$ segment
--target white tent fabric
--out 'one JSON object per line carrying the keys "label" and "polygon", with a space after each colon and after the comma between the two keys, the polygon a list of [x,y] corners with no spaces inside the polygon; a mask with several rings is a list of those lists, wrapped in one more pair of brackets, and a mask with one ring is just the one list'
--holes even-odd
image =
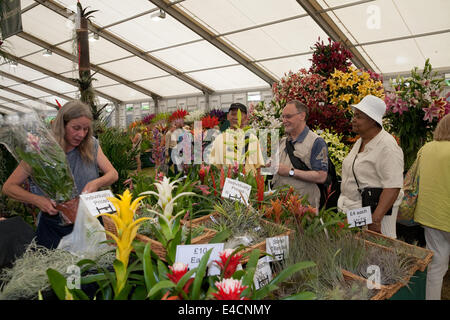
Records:
{"label": "white tent fabric", "polygon": [[[407,73],[415,66],[422,67],[427,57],[438,71],[450,73],[450,29],[450,0],[364,0],[179,0],[175,1],[129,0],[80,0],[86,10],[98,10],[91,19],[93,30],[99,30],[99,40],[90,42],[90,62],[103,70],[95,74],[94,85],[102,102],[128,103],[138,101],[152,101],[149,91],[166,100],[176,97],[202,96],[206,92],[241,92],[255,89],[270,90],[271,81],[277,81],[287,72],[310,67],[312,47],[319,37],[326,42],[332,28],[331,24],[323,25],[314,15],[329,19],[347,38],[347,46],[354,47],[372,70],[387,76]],[[50,111],[57,101],[61,104],[78,96],[76,84],[69,81],[77,77],[76,48],[73,41],[76,0],[53,0],[43,1],[21,0],[23,32],[7,39],[7,51],[22,62],[15,66],[8,64],[0,65],[0,113],[26,110],[26,106]],[[156,4],[165,4],[166,18],[159,21],[153,21],[150,16],[160,11]],[[55,50],[51,56],[44,57],[43,53],[48,47]],[[181,13],[183,18],[171,15],[171,9]],[[116,38],[115,42],[105,37],[105,32]],[[316,8],[312,15],[308,8]],[[200,26],[202,33],[194,28]],[[44,92],[40,87],[50,89]]]}

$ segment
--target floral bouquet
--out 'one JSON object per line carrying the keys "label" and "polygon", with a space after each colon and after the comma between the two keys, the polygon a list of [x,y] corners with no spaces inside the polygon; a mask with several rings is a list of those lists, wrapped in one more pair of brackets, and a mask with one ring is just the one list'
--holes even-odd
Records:
{"label": "floral bouquet", "polygon": [[272,89],[275,101],[281,104],[282,108],[290,100],[296,99],[306,104],[309,108],[318,104],[318,103],[327,101],[327,93],[326,78],[318,74],[311,73],[301,68],[297,73],[290,72],[283,77],[280,81],[273,84]]}
{"label": "floral bouquet", "polygon": [[[2,133],[0,133],[0,140],[17,160],[26,162],[32,170],[31,177],[34,182],[43,192],[49,198],[57,202],[57,209],[63,212],[63,218],[69,223],[73,223],[75,219],[77,206],[77,198],[70,200],[77,196],[77,191],[71,171],[64,152],[44,123],[35,112],[27,114],[16,114],[2,118],[0,116],[0,124]],[[67,207],[73,207],[76,212],[66,212]]]}
{"label": "floral bouquet", "polygon": [[342,163],[344,159],[350,151],[350,147],[343,142],[343,138],[344,138],[342,134],[336,133],[328,129],[322,130],[314,130],[318,135],[324,139],[327,144],[328,148],[328,154],[331,160],[335,166],[336,174],[341,177],[342,175]]}
{"label": "floral bouquet", "polygon": [[398,78],[395,83],[390,82],[394,90],[386,93],[385,102],[387,107],[386,116],[390,129],[400,140],[400,144],[403,150],[405,158],[405,171],[411,166],[415,159],[417,152],[424,143],[431,138],[433,132],[439,120],[450,112],[450,104],[444,97],[440,96],[445,86],[445,80],[436,77],[436,73],[432,74],[432,66],[427,58],[422,74],[419,74],[417,66],[411,72],[411,76],[407,78]]}
{"label": "floral bouquet", "polygon": [[344,72],[339,70],[335,70],[327,81],[329,92],[329,98],[331,103],[341,106],[345,110],[350,111],[350,106],[359,103],[366,95],[374,95],[384,100],[384,91],[382,82],[379,80],[374,80],[375,74],[371,73],[351,67],[349,67],[348,71]]}
{"label": "floral bouquet", "polygon": [[329,43],[325,44],[319,37],[319,41],[315,43],[314,47],[312,47],[313,53],[311,61],[312,61],[312,65],[309,71],[312,73],[318,74],[328,79],[332,73],[337,69],[345,73],[351,65],[351,60],[350,60],[353,56],[351,52],[340,42],[335,42],[328,38]]}

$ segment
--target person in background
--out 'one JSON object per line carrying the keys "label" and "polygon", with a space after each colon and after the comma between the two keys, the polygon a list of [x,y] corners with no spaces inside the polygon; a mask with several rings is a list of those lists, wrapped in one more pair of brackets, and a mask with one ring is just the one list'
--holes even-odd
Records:
{"label": "person in background", "polygon": [[[308,202],[317,209],[320,205],[320,190],[316,183],[322,183],[327,179],[328,167],[328,154],[326,142],[319,136],[309,129],[306,123],[308,115],[308,106],[297,100],[292,100],[287,103],[282,112],[282,119],[287,137],[281,138],[279,151],[280,153],[278,171],[274,176],[272,181],[275,188],[289,185],[293,187],[299,195],[304,196],[308,195]],[[295,168],[289,155],[286,147],[289,142],[292,146],[293,150],[293,156],[300,159],[310,170],[308,171]]]}
{"label": "person in background", "polygon": [[[245,172],[247,173],[251,171],[255,174],[258,168],[265,166],[265,164],[258,138],[253,133],[245,133],[242,129],[242,138],[239,134],[239,130],[244,128],[247,124],[247,107],[241,103],[232,103],[229,108],[227,119],[229,121],[230,125],[229,129],[216,136],[212,144],[211,151],[209,155],[209,163],[219,167],[224,166],[226,167],[233,166],[238,162],[243,162],[237,164],[244,164]],[[241,115],[241,119],[240,124],[238,117],[239,111]],[[239,141],[234,141],[236,137]]]}
{"label": "person in background", "polygon": [[427,249],[432,250],[434,254],[431,262],[428,266],[426,288],[426,300],[440,300],[441,298],[443,279],[449,267],[450,245],[450,114],[448,114],[440,120],[434,132],[434,140],[425,144],[418,152],[418,174],[419,176],[417,201],[414,213],[414,221],[421,224],[424,228],[426,244]]}
{"label": "person in background", "polygon": [[[396,142],[395,138],[383,129],[382,118],[386,110],[386,106],[383,100],[369,94],[353,107],[354,114],[352,121],[353,131],[360,136],[349,153],[343,161],[342,172],[341,194],[338,200],[338,208],[344,212],[362,207],[362,198],[359,190],[366,188],[383,188],[378,204],[372,214],[372,223],[367,227],[371,230],[396,239],[396,220],[398,209],[403,196],[402,190],[404,165],[403,152]],[[392,210],[392,215],[386,215],[391,206]]]}
{"label": "person in background", "polygon": [[[52,126],[52,130],[56,140],[65,152],[74,180],[77,190],[77,194],[94,192],[105,186],[109,186],[118,179],[118,173],[104,154],[97,140],[93,136],[93,129],[92,125],[93,119],[90,107],[80,101],[76,100],[67,103],[60,109]],[[64,225],[53,200],[47,198],[44,194],[34,183],[30,181],[30,192],[22,188],[22,184],[32,175],[31,168],[22,160],[3,185],[2,193],[21,202],[33,204],[40,209],[36,234],[37,244],[50,248],[56,248],[62,238],[72,232],[73,225]],[[99,170],[103,172],[103,176],[99,176]]]}
{"label": "person in background", "polygon": [[133,150],[137,150],[136,160],[137,166],[137,172],[141,171],[142,169],[141,158],[140,160],[141,152],[142,134],[138,131],[136,130],[135,134],[132,139],[132,148]]}

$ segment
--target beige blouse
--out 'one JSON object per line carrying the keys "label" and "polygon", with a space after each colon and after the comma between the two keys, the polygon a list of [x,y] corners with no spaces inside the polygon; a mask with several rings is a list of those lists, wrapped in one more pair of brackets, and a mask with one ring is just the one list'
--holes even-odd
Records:
{"label": "beige blouse", "polygon": [[[354,161],[354,171],[360,188],[370,187],[389,188],[403,188],[403,172],[404,168],[403,155],[403,151],[398,145],[394,137],[384,130],[381,130],[373,139],[366,144],[363,152],[358,153],[362,142],[361,138],[357,140],[352,149],[343,162],[342,171],[341,194],[338,201],[338,208],[344,212],[362,207],[362,200],[353,174],[352,167]],[[397,212],[403,196],[403,190],[401,190],[393,206],[392,215],[383,217],[381,229],[383,234],[396,238],[396,222]]]}

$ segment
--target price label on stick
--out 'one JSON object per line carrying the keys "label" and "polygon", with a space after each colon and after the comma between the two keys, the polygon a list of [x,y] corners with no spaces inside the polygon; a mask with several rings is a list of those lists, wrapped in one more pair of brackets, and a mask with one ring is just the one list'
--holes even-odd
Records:
{"label": "price label on stick", "polygon": [[214,260],[220,260],[219,254],[224,248],[224,243],[219,243],[215,244],[202,244],[182,245],[178,245],[176,249],[176,253],[175,262],[181,262],[187,265],[189,270],[194,268],[198,266],[202,257],[209,251],[207,250],[213,249],[209,258],[208,263],[208,275],[220,275],[220,270],[218,266],[214,263]]}
{"label": "price label on stick", "polygon": [[251,186],[247,184],[240,181],[228,178],[226,178],[221,196],[224,198],[235,200],[239,200],[241,202],[245,204],[248,204],[248,200],[250,195],[251,190]]}
{"label": "price label on stick", "polygon": [[348,223],[350,228],[363,226],[368,225],[372,223],[372,217],[370,205],[362,208],[349,210],[347,212],[347,217]]}
{"label": "price label on stick", "polygon": [[110,190],[101,191],[90,193],[80,195],[80,201],[82,201],[88,210],[91,215],[96,216],[102,213],[112,213],[116,211],[116,209],[112,203],[106,198],[111,197],[115,197]]}
{"label": "price label on stick", "polygon": [[266,252],[274,257],[268,256],[268,261],[281,261],[287,258],[288,257],[289,247],[289,240],[288,236],[281,236],[283,237],[278,237],[266,238]]}
{"label": "price label on stick", "polygon": [[271,269],[270,265],[269,256],[263,256],[265,257],[259,259],[257,264],[256,269],[254,276],[254,281],[255,289],[259,289],[268,284],[272,279],[273,278]]}

